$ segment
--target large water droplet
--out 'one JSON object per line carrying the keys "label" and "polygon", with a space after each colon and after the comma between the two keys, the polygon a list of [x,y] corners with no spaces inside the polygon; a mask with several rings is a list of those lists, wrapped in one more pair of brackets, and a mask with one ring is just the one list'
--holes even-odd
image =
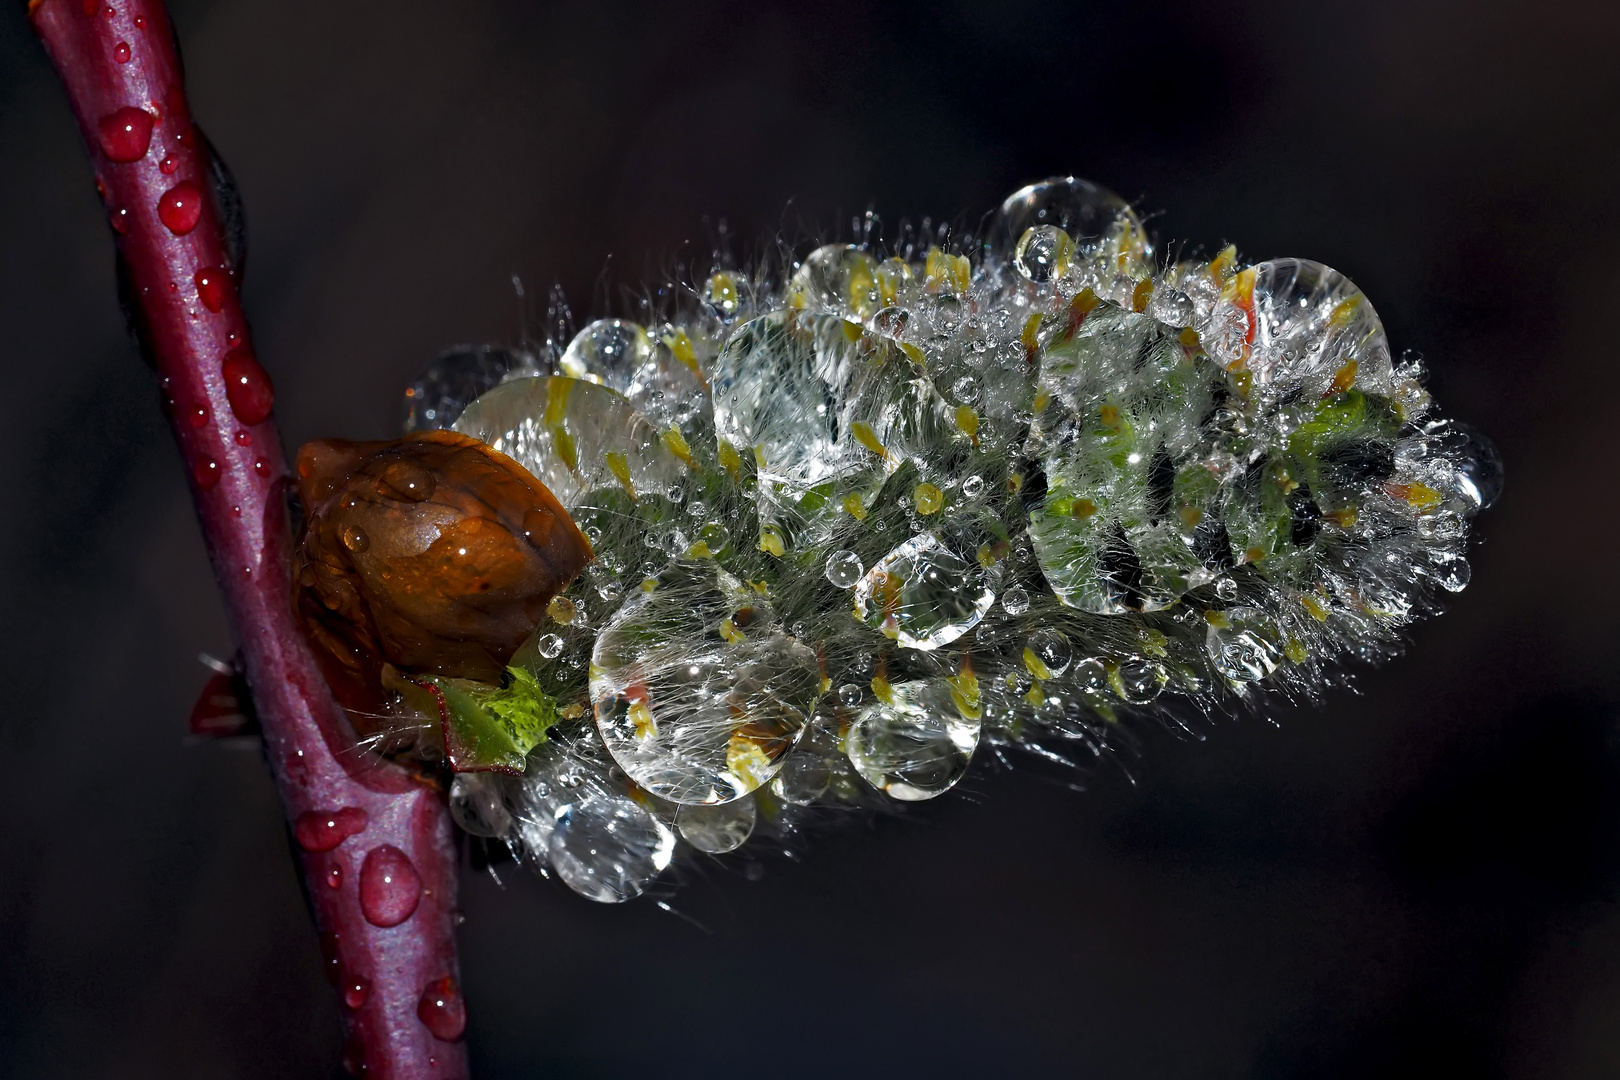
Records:
{"label": "large water droplet", "polygon": [[520,377],[529,370],[529,358],[498,346],[458,346],[437,356],[405,391],[405,413],[404,428],[407,432],[447,428],[453,424],[471,402],[509,378]]}
{"label": "large water droplet", "polygon": [[570,509],[579,506],[591,491],[626,490],[636,495],[665,492],[681,480],[685,469],[661,436],[661,432],[617,391],[574,378],[555,376],[511,381],[484,394],[464,411],[453,428],[483,441],[521,463]]}
{"label": "large water droplet", "polygon": [[550,863],[558,875],[572,890],[589,899],[606,903],[624,902],[641,894],[652,879],[668,865],[673,854],[674,834],[665,824],[637,803],[620,795],[593,794],[563,807],[556,819],[549,843]]}
{"label": "large water droplet", "polygon": [[999,563],[989,570],[956,554],[931,532],[915,536],[891,551],[875,564],[855,588],[855,612],[858,619],[894,638],[902,646],[930,651],[954,641],[977,626],[995,600],[994,587],[1000,576]]}
{"label": "large water droplet", "polygon": [[1356,285],[1341,273],[1316,261],[1287,258],[1258,263],[1252,269],[1252,346],[1246,364],[1256,385],[1278,384],[1279,392],[1289,393],[1302,386],[1309,392],[1324,393],[1350,361],[1355,361],[1353,384],[1388,394],[1393,388],[1389,346],[1379,317]]}
{"label": "large water droplet", "polygon": [[864,571],[860,558],[852,551],[846,549],[835,552],[828,557],[825,566],[825,575],[828,581],[837,587],[843,589],[852,588],[860,579]]}
{"label": "large water droplet", "polygon": [[819,690],[819,670],[813,651],[782,633],[767,605],[710,563],[672,567],[653,591],[640,594],[617,612],[598,636],[594,647],[590,688],[599,733],[612,757],[639,786],[664,799],[685,804],[725,802],[743,797],[771,779],[787,751],[799,740]]}
{"label": "large water droplet", "polygon": [[335,848],[349,837],[363,832],[369,824],[369,817],[362,808],[346,807],[332,811],[311,811],[300,814],[294,824],[294,833],[299,846],[309,852],[325,852]]}
{"label": "large water droplet", "polygon": [[1102,248],[1101,254],[1117,263],[1123,258],[1127,272],[1143,268],[1152,251],[1139,220],[1123,199],[1099,185],[1073,177],[1058,177],[1032,184],[1008,196],[992,220],[985,234],[985,254],[1003,267],[1012,263],[1018,242],[1031,227],[1052,225],[1086,246]]}
{"label": "large water droplet", "polygon": [[160,220],[174,235],[185,235],[192,231],[199,222],[203,204],[203,193],[195,182],[185,179],[171,188],[158,201],[157,212]]}
{"label": "large water droplet", "polygon": [[936,797],[955,785],[965,773],[980,736],[980,720],[963,717],[948,682],[943,678],[900,683],[890,687],[889,701],[877,701],[863,709],[851,726],[844,741],[847,755],[855,770],[873,786],[900,801],[918,801]]}
{"label": "large water droplet", "polygon": [[1283,654],[1275,639],[1275,631],[1260,611],[1254,608],[1240,607],[1227,610],[1221,614],[1224,625],[1211,624],[1206,632],[1206,648],[1214,666],[1222,675],[1236,682],[1253,682],[1266,678],[1282,663]]}
{"label": "large water droplet", "polygon": [[362,913],[371,924],[385,928],[398,925],[410,918],[419,904],[422,888],[420,876],[406,853],[390,845],[383,845],[369,851],[362,864],[359,880],[359,895]]}
{"label": "large water droplet", "polygon": [[1030,635],[1026,647],[1028,654],[1026,665],[1030,667],[1034,676],[1043,679],[1059,677],[1067,671],[1073,659],[1073,650],[1069,639],[1060,631],[1050,628],[1040,628]]}
{"label": "large water droplet", "polygon": [[834,245],[817,248],[805,260],[789,284],[790,304],[864,321],[885,305],[878,286],[875,260],[867,253],[852,245]]}
{"label": "large water droplet", "polygon": [[104,153],[112,162],[129,163],[137,161],[144,157],[149,149],[153,125],[152,115],[143,109],[125,106],[101,118],[97,125],[98,140]]}
{"label": "large water droplet", "polygon": [[234,349],[226,354],[222,364],[228,401],[234,416],[244,424],[251,426],[262,422],[269,417],[274,405],[274,390],[269,376],[255,358],[242,349]]}
{"label": "large water droplet", "polygon": [[466,1027],[466,1010],[464,1001],[453,978],[446,976],[429,982],[419,998],[417,1013],[419,1020],[437,1040],[449,1042],[461,1039]]}
{"label": "large water droplet", "polygon": [[681,806],[676,815],[676,826],[682,837],[697,850],[713,854],[721,854],[735,850],[744,844],[754,828],[757,812],[752,799],[742,799],[730,803],[702,806]]}

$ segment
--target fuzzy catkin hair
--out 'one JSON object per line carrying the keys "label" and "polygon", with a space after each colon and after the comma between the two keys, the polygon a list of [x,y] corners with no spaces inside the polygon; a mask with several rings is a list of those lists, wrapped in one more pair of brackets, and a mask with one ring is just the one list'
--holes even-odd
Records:
{"label": "fuzzy catkin hair", "polygon": [[515,458],[559,496],[598,555],[515,657],[563,717],[517,777],[471,772],[456,777],[452,806],[468,831],[500,838],[586,896],[612,902],[640,894],[683,842],[705,852],[729,852],[796,806],[921,801],[952,788],[976,757],[1017,747],[1059,760],[1110,749],[1134,718],[1232,710],[1267,693],[1308,700],[1339,679],[1344,663],[1393,655],[1403,627],[1467,584],[1466,524],[1500,489],[1501,461],[1477,432],[1433,415],[1417,363],[1395,363],[1375,310],[1348,278],[1318,263],[1285,258],[1245,266],[1230,247],[1211,260],[1157,265],[1139,220],[1116,195],[1070,177],[1033,185],[1010,196],[971,248],[911,245],[888,257],[869,244],[818,247],[777,287],[765,275],[719,269],[659,326],[601,319],[527,369],[483,349],[449,355],[410,390],[411,427],[454,426]]}

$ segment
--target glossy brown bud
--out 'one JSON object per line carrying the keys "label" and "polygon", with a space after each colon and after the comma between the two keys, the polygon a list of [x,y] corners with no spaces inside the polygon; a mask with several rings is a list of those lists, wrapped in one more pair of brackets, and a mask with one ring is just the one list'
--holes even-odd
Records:
{"label": "glossy brown bud", "polygon": [[322,440],[306,444],[298,454],[297,479],[306,514],[296,570],[297,606],[308,635],[341,700],[352,709],[364,709],[381,699],[381,665],[388,662],[407,672],[497,681],[508,659],[542,617],[548,604],[594,557],[589,543],[551,492],[515,461],[470,437],[449,431],[428,431],[387,442]]}

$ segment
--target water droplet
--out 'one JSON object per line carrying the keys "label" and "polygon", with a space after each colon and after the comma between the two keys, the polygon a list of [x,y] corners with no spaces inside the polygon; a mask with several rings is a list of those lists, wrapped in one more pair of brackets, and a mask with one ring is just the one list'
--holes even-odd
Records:
{"label": "water droplet", "polygon": [[1254,608],[1240,607],[1229,609],[1223,613],[1223,625],[1210,624],[1206,632],[1206,648],[1214,666],[1221,674],[1236,682],[1258,681],[1270,675],[1282,662],[1283,654],[1276,640],[1276,632],[1262,613]]}
{"label": "water droplet", "polygon": [[623,902],[640,895],[655,876],[668,866],[673,853],[674,834],[666,825],[634,801],[620,796],[595,794],[561,808],[549,843],[550,864],[567,886],[586,898],[605,903]]}
{"label": "water droplet", "polygon": [[341,939],[339,934],[331,932],[323,932],[319,937],[319,944],[323,959],[323,968],[329,981],[334,987],[340,985],[342,976]]}
{"label": "water droplet", "polygon": [[503,347],[486,345],[461,347],[449,350],[437,356],[405,391],[405,431],[415,431],[448,428],[457,420],[469,404],[485,393],[523,372],[527,366],[525,358]]}
{"label": "water droplet", "polygon": [[1091,182],[1072,177],[1057,177],[1026,186],[1005,199],[985,232],[986,255],[994,262],[1004,266],[1012,263],[1018,243],[1030,228],[1045,225],[1054,226],[1077,241],[1098,240],[1096,256],[1117,265],[1122,260],[1131,269],[1143,267],[1151,251],[1139,220],[1126,203],[1114,193]]}
{"label": "water droplet", "polygon": [[655,426],[622,395],[609,388],[565,376],[514,379],[482,395],[465,410],[454,425],[454,430],[473,436],[516,459],[569,509],[579,505],[591,491],[604,490],[661,493],[680,481],[686,470]]}
{"label": "water droplet", "polygon": [[810,253],[794,275],[788,287],[791,300],[810,309],[863,320],[877,312],[883,305],[876,274],[876,264],[872,257],[853,245],[834,244],[822,246]]}
{"label": "water droplet", "polygon": [[825,575],[828,581],[838,588],[845,589],[852,588],[860,579],[864,572],[864,568],[858,556],[852,551],[846,549],[835,552],[827,558],[825,569]]}
{"label": "water droplet", "polygon": [[128,163],[138,161],[148,153],[153,127],[153,118],[147,111],[136,107],[123,107],[101,118],[97,125],[98,139],[104,154],[113,162]]}
{"label": "water droplet", "polygon": [[1062,275],[1067,268],[1073,252],[1073,244],[1068,235],[1055,225],[1035,225],[1026,230],[1016,244],[1013,262],[1015,268],[1023,277],[1037,284],[1042,284]]}
{"label": "water droplet", "polygon": [[193,477],[198,488],[204,491],[210,490],[219,484],[222,474],[222,470],[218,462],[212,459],[203,459],[196,462],[193,467]]}
{"label": "water droplet", "polygon": [[128,63],[132,58],[132,51],[130,45],[125,41],[120,41],[115,44],[113,52],[113,57],[117,63],[122,64]]}
{"label": "water droplet", "polygon": [[551,632],[538,638],[535,646],[538,653],[545,659],[555,659],[562,652],[564,645],[563,639],[558,635]]}
{"label": "water droplet", "polygon": [[1467,560],[1462,556],[1454,553],[1442,551],[1429,552],[1430,574],[1442,587],[1451,592],[1459,592],[1465,590],[1471,579],[1471,571]]}
{"label": "water droplet", "polygon": [[1231,601],[1236,599],[1239,593],[1239,587],[1236,581],[1229,577],[1220,577],[1214,584],[1214,589],[1218,597],[1225,601]]}
{"label": "water droplet", "polygon": [[963,480],[961,489],[965,498],[974,499],[980,496],[984,491],[986,485],[984,479],[977,475],[971,475]]}
{"label": "water droplet", "polygon": [[1073,659],[1073,650],[1068,638],[1060,631],[1049,628],[1042,628],[1031,634],[1026,646],[1040,664],[1048,671],[1049,675],[1043,676],[1036,672],[1037,677],[1044,678],[1061,676],[1067,671]]}
{"label": "water droplet", "polygon": [[903,308],[892,306],[881,309],[875,313],[868,322],[868,327],[875,333],[892,338],[898,338],[903,335],[910,318],[909,313]]}
{"label": "water droplet", "polygon": [[109,220],[112,228],[118,235],[126,235],[131,227],[131,217],[128,208],[119,207],[110,212]]}
{"label": "water droplet", "polygon": [[463,773],[456,775],[452,783],[449,799],[451,815],[459,827],[473,836],[502,837],[511,832],[513,821],[499,786],[500,781],[495,773]]}
{"label": "water droplet", "polygon": [[218,313],[223,309],[226,292],[226,280],[223,271],[216,268],[210,268],[197,271],[193,278],[200,302],[211,312]]}
{"label": "water droplet", "polygon": [[1196,310],[1193,301],[1184,292],[1167,286],[1157,287],[1148,299],[1145,308],[1145,314],[1154,319],[1167,325],[1182,328],[1191,326],[1195,320]]}
{"label": "water droplet", "polygon": [[645,328],[636,323],[618,319],[602,319],[588,324],[569,342],[558,363],[560,374],[605,385],[627,396],[640,381],[656,374],[656,350]]}
{"label": "water droplet", "polygon": [[962,717],[945,678],[900,683],[891,688],[892,703],[879,701],[865,707],[852,724],[845,739],[847,757],[858,773],[876,788],[901,801],[918,801],[936,797],[955,785],[965,773],[979,739],[980,721]]}
{"label": "water droplet", "polygon": [[980,393],[979,381],[973,375],[963,375],[954,382],[951,389],[952,396],[961,403],[970,404],[978,400]]}
{"label": "water droplet", "polygon": [[1109,688],[1109,678],[1106,666],[1099,659],[1087,658],[1076,664],[1069,681],[1086,693],[1092,695],[1103,695]]}
{"label": "water droplet", "polygon": [[203,205],[203,194],[198,185],[192,181],[185,179],[171,188],[159,199],[157,210],[160,221],[175,235],[185,235],[191,232],[199,222]]}
{"label": "water droplet", "polygon": [[359,881],[359,894],[362,914],[373,925],[385,928],[399,925],[414,913],[420,901],[422,886],[420,876],[408,856],[401,850],[390,845],[383,845],[369,851],[362,864]]}
{"label": "water droplet", "polygon": [[1030,606],[1030,597],[1028,591],[1021,586],[1012,586],[1003,594],[1001,601],[1004,609],[1009,615],[1020,616],[1027,612]]}
{"label": "water droplet", "polygon": [[159,165],[160,171],[165,176],[172,175],[179,169],[179,161],[174,155],[165,155],[160,161]]}
{"label": "water droplet", "polygon": [[422,466],[408,460],[396,460],[387,465],[378,480],[376,489],[379,495],[398,501],[415,503],[424,501],[431,497],[436,487],[436,482],[432,473]]}
{"label": "water droplet", "polygon": [[274,401],[274,390],[268,375],[257,361],[244,350],[234,349],[226,353],[222,366],[226,385],[227,398],[233,413],[241,422],[250,426],[263,422],[272,412]]}
{"label": "water droplet", "polygon": [[735,317],[746,302],[744,291],[748,280],[740,274],[717,272],[707,280],[704,291],[704,299],[722,319],[728,320]]}
{"label": "water droplet", "polygon": [[346,1007],[351,1010],[358,1010],[363,1007],[369,996],[370,985],[369,980],[355,975],[349,979],[343,989],[343,1001]]}
{"label": "water droplet", "polygon": [[446,976],[429,983],[424,989],[418,1003],[417,1012],[420,1021],[437,1040],[448,1042],[455,1041],[461,1038],[466,1029],[466,1014],[465,1003],[453,978]]}
{"label": "water droplet", "polygon": [[346,807],[333,811],[309,811],[299,815],[294,824],[295,837],[300,847],[309,852],[324,852],[334,849],[349,837],[363,832],[369,824],[369,817],[363,809],[352,807]]}
{"label": "water droplet", "polygon": [[255,460],[254,465],[255,473],[261,477],[268,477],[271,471],[268,462],[262,458]]}
{"label": "water droplet", "polygon": [[336,889],[340,889],[342,885],[344,876],[341,866],[334,865],[328,868],[324,876],[324,882],[329,888]]}
{"label": "water droplet", "polygon": [[812,650],[780,632],[772,612],[749,590],[708,562],[667,573],[656,590],[638,595],[616,612],[595,640],[590,688],[598,731],[615,762],[640,786],[658,797],[682,804],[725,802],[743,797],[772,778],[785,753],[799,740],[819,691],[819,668]]}
{"label": "water droplet", "polygon": [[977,625],[995,601],[993,586],[999,580],[1000,563],[989,570],[956,554],[931,532],[913,537],[887,554],[862,578],[855,591],[855,617],[892,637],[903,647],[931,650],[953,642]]}
{"label": "water droplet", "polygon": [[370,543],[369,537],[362,529],[354,525],[350,524],[344,526],[341,533],[341,539],[344,546],[350,551],[357,554],[362,553],[369,549]]}
{"label": "water droplet", "polygon": [[697,850],[713,854],[721,854],[735,850],[745,843],[754,827],[757,812],[752,799],[742,799],[730,803],[702,806],[681,806],[677,812],[676,827],[682,837]]}
{"label": "water droplet", "polygon": [[1134,658],[1122,662],[1117,669],[1121,697],[1127,702],[1140,705],[1150,703],[1159,696],[1163,686],[1162,669],[1159,665],[1141,658]]}
{"label": "water droplet", "polygon": [[210,413],[206,405],[198,405],[189,412],[187,416],[190,426],[194,429],[200,429],[208,423]]}

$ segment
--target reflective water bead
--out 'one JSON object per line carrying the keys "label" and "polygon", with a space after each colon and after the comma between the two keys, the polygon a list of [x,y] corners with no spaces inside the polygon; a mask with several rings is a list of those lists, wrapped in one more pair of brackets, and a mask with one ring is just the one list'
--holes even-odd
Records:
{"label": "reflective water bead", "polygon": [[1155,289],[1147,301],[1144,313],[1158,321],[1167,325],[1180,328],[1191,327],[1196,317],[1196,311],[1192,300],[1187,294],[1176,289],[1165,286]]}
{"label": "reflective water bead", "polygon": [[1451,592],[1460,592],[1466,588],[1471,578],[1470,566],[1464,556],[1442,550],[1429,553],[1428,559],[1430,566],[1429,573],[1442,587]]}
{"label": "reflective water bead", "polygon": [[827,245],[812,251],[794,275],[788,287],[790,304],[842,315],[853,315],[863,320],[884,306],[877,283],[875,259],[853,245]]}
{"label": "reflective water bead", "polygon": [[[1073,648],[1068,638],[1060,631],[1050,628],[1042,628],[1031,634],[1026,645],[1026,664],[1037,678],[1047,679],[1063,675],[1068,669],[1073,659]],[[1030,663],[1031,657],[1036,662]]]}
{"label": "reflective water bead", "polygon": [[555,633],[549,633],[541,636],[535,642],[536,651],[545,659],[555,659],[562,652],[564,645],[563,639]]}
{"label": "reflective water bead", "polygon": [[832,764],[819,753],[801,747],[791,754],[770,785],[770,791],[778,798],[795,805],[811,805],[824,795],[832,781]]}
{"label": "reflective water bead", "polygon": [[674,849],[674,833],[654,815],[626,796],[592,793],[579,801],[565,805],[557,817],[549,842],[549,860],[554,871],[572,890],[589,899],[605,903],[625,902],[641,894],[652,880],[669,865]]}
{"label": "reflective water bead", "polygon": [[900,683],[891,687],[890,700],[874,702],[863,709],[852,724],[845,738],[845,751],[854,769],[870,784],[899,801],[919,801],[936,797],[953,787],[966,772],[980,736],[980,720],[964,717],[945,678]]}
{"label": "reflective water bead", "polygon": [[1054,224],[1035,225],[1026,230],[1019,239],[1015,248],[1013,263],[1015,268],[1023,277],[1037,284],[1042,284],[1062,275],[1067,268],[1072,254],[1073,244],[1068,235]]}
{"label": "reflective water bead", "polygon": [[1251,682],[1263,679],[1275,671],[1283,659],[1282,651],[1275,640],[1275,632],[1257,608],[1228,609],[1217,623],[1211,623],[1206,633],[1206,648],[1215,669],[1227,678],[1236,682]]}
{"label": "reflective water bead", "polygon": [[961,489],[965,498],[972,499],[978,498],[984,491],[986,485],[984,479],[976,474],[963,479]]}
{"label": "reflective water bead", "polygon": [[497,777],[490,773],[463,773],[454,776],[449,797],[450,813],[456,824],[471,835],[486,837],[502,837],[512,829],[512,817],[502,797]]}
{"label": "reflective water bead", "polygon": [[826,561],[825,574],[827,580],[835,586],[842,589],[852,588],[860,579],[864,571],[860,558],[852,551],[845,549],[833,553]]}
{"label": "reflective water bead", "polygon": [[1030,606],[1030,595],[1022,586],[1012,586],[1003,593],[1001,600],[1004,609],[1009,615],[1020,616],[1027,612]]}
{"label": "reflective water bead", "polygon": [[1117,668],[1118,690],[1122,699],[1132,704],[1142,705],[1150,703],[1158,697],[1163,687],[1162,669],[1159,665],[1139,657],[1121,662]]}
{"label": "reflective water bead", "polygon": [[860,705],[864,696],[864,691],[860,685],[853,683],[848,683],[840,686],[836,692],[840,703],[846,708],[854,709]]}
{"label": "reflective water bead", "polygon": [[995,600],[994,586],[1000,575],[999,562],[987,569],[956,554],[931,532],[914,536],[884,556],[861,580],[855,591],[855,617],[895,639],[903,647],[930,650],[951,643],[977,626]]}
{"label": "reflective water bead", "polygon": [[682,837],[697,850],[712,854],[721,854],[735,850],[744,844],[755,827],[756,809],[753,799],[742,799],[730,803],[699,806],[680,806],[676,816],[676,827]]}
{"label": "reflective water bead", "polygon": [[598,731],[615,762],[642,788],[673,803],[692,804],[726,802],[743,797],[772,778],[783,757],[800,738],[819,691],[820,671],[813,651],[782,633],[759,596],[707,562],[673,566],[653,591],[638,594],[613,615],[595,641],[589,687]]}
{"label": "reflective water bead", "polygon": [[560,374],[603,384],[628,396],[632,386],[656,371],[656,349],[645,328],[636,323],[618,319],[601,319],[588,324],[570,341],[558,362]]}
{"label": "reflective water bead", "polygon": [[1109,688],[1109,679],[1107,667],[1100,661],[1094,658],[1085,658],[1075,665],[1069,681],[1088,694],[1097,695],[1105,693]]}
{"label": "reflective water bead", "polygon": [[446,351],[435,358],[406,390],[404,398],[404,429],[408,432],[450,427],[473,400],[497,386],[511,374],[525,367],[525,359],[501,346],[463,346]]}

